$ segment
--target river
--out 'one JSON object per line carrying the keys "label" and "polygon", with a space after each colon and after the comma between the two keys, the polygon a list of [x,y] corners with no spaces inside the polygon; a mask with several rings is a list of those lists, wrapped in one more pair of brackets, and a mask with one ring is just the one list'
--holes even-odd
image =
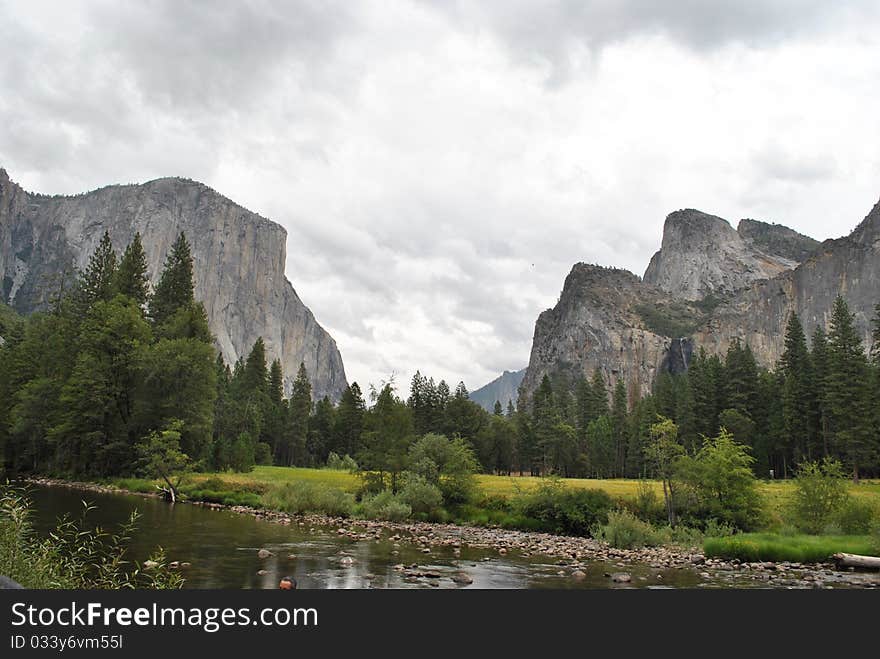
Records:
{"label": "river", "polygon": [[[34,525],[40,534],[48,532],[61,514],[81,515],[84,500],[98,507],[87,516],[91,524],[111,531],[136,508],[141,514],[137,531],[131,542],[129,559],[144,561],[156,546],[164,547],[168,560],[190,563],[182,572],[188,588],[223,588],[244,589],[277,588],[281,576],[295,576],[300,588],[452,588],[521,589],[542,588],[729,587],[732,583],[702,577],[693,569],[654,569],[646,565],[618,565],[586,561],[581,568],[586,576],[574,579],[570,564],[563,568],[554,557],[509,555],[501,556],[494,551],[463,547],[459,557],[448,547],[435,548],[429,556],[412,544],[391,542],[386,533],[381,540],[355,541],[338,535],[333,528],[284,526],[229,511],[184,504],[171,505],[158,499],[133,495],[100,493],[61,487],[32,486],[29,491],[35,507]],[[625,571],[633,577],[630,583],[615,584],[606,574]],[[464,572],[474,581],[467,585],[454,582],[451,577]],[[268,549],[275,555],[263,560],[257,556],[259,549]],[[406,571],[394,568],[401,564],[419,567]]]}

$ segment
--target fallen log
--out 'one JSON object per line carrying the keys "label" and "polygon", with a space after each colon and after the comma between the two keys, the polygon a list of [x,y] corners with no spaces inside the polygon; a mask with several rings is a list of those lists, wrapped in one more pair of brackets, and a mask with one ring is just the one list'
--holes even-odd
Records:
{"label": "fallen log", "polygon": [[850,567],[868,569],[880,569],[880,557],[867,556],[845,553],[835,553],[832,558],[834,559],[838,566],[845,567]]}

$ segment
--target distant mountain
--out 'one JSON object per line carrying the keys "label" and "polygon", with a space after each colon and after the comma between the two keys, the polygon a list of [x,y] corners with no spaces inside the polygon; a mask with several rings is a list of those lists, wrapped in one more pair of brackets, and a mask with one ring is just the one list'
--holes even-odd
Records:
{"label": "distant mountain", "polygon": [[494,411],[494,402],[499,401],[506,412],[509,400],[516,406],[518,397],[518,390],[526,371],[525,368],[515,372],[504,371],[502,375],[479,389],[470,393],[469,398],[490,412]]}

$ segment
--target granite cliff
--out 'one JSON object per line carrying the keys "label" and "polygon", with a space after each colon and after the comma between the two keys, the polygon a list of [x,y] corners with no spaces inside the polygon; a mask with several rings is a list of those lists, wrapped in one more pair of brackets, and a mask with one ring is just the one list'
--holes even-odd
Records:
{"label": "granite cliff", "polygon": [[785,227],[744,219],[736,230],[724,219],[691,209],[672,212],[665,221],[661,248],[652,258],[644,274],[644,281],[676,296],[689,300],[699,300],[711,295],[723,296],[734,292],[758,280],[772,278],[785,271],[794,268],[818,246],[818,242]]}
{"label": "granite cliff", "polygon": [[849,236],[820,243],[783,226],[743,219],[736,231],[726,220],[694,210],[677,211],[666,218],[661,249],[653,256],[643,279],[623,270],[576,264],[567,278],[557,306],[542,313],[536,322],[531,355],[521,392],[529,397],[544,375],[587,376],[599,368],[610,386],[623,377],[632,398],[649,391],[657,372],[686,370],[691,354],[702,347],[710,354],[724,354],[733,338],[749,343],[760,365],[773,367],[782,353],[784,328],[793,310],[799,314],[809,336],[817,325],[827,326],[835,296],[845,296],[867,347],[870,343],[871,319],[880,297],[880,202]]}
{"label": "granite cliff", "polygon": [[203,302],[219,349],[229,364],[246,354],[260,335],[265,341],[269,358],[281,358],[288,390],[301,361],[309,372],[316,398],[327,395],[336,401],[347,384],[343,364],[334,339],[319,325],[284,275],[287,232],[283,227],[240,206],[203,184],[178,178],[165,178],[138,185],[116,185],[73,196],[48,196],[26,192],[0,168],[0,299],[21,314],[43,309],[51,295],[76,268],[83,268],[106,230],[120,253],[138,231],[142,235],[151,281],[156,281],[171,243],[182,230],[192,245],[197,299]]}

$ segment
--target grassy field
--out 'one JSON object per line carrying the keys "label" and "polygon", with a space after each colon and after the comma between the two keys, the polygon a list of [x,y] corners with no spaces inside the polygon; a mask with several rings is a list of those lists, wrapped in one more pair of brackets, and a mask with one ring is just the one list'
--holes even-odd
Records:
{"label": "grassy field", "polygon": [[[261,485],[272,485],[298,481],[321,483],[351,492],[356,492],[361,483],[359,476],[343,471],[292,467],[256,466],[253,471],[246,473],[197,473],[191,477],[196,483],[210,478],[218,478],[231,485],[249,488]],[[540,484],[543,478],[528,476],[498,476],[481,474],[476,477],[480,489],[485,495],[509,497],[532,490]],[[603,490],[614,498],[631,499],[637,495],[639,481],[631,479],[572,479],[564,479],[566,487]],[[759,490],[773,509],[785,504],[793,491],[792,481],[759,482]],[[854,496],[875,501],[880,505],[880,481],[874,480],[849,485],[849,490]],[[650,485],[654,488],[658,496],[662,497],[662,488],[659,482],[651,480]]]}
{"label": "grassy field", "polygon": [[[210,479],[220,479],[231,490],[240,489],[258,493],[269,486],[299,481],[328,485],[352,493],[356,492],[362,483],[359,477],[348,472],[323,469],[297,468],[270,466],[257,466],[253,471],[246,473],[199,473],[192,476],[193,487],[198,487],[200,482]],[[485,496],[509,498],[535,489],[542,481],[541,477],[523,476],[501,476],[481,474],[477,476],[478,487]],[[566,486],[571,488],[600,489],[617,499],[633,499],[637,494],[640,481],[631,479],[565,479]],[[779,522],[793,492],[792,481],[760,481],[758,488],[765,502],[771,524]],[[874,480],[848,485],[850,492],[857,498],[872,501],[880,508],[880,481]],[[656,481],[648,482],[662,501],[662,485]]]}

